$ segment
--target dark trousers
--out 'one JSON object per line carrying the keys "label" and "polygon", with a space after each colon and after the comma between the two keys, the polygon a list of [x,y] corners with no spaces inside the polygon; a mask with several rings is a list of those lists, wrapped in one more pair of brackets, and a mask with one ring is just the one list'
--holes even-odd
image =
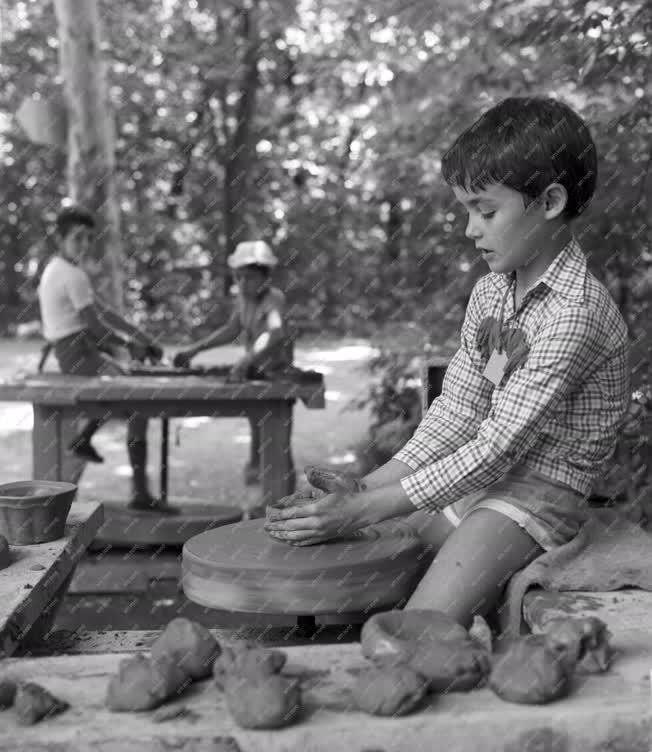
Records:
{"label": "dark trousers", "polygon": [[[119,375],[120,372],[113,363],[104,358],[93,337],[88,331],[84,330],[57,341],[54,345],[54,350],[61,372],[67,374],[85,376]],[[127,450],[133,473],[133,484],[135,492],[142,493],[147,491],[146,467],[147,463],[147,418],[135,413],[124,411],[127,422]],[[90,419],[73,443],[90,441],[97,430],[108,421],[109,417]]]}
{"label": "dark trousers", "polygon": [[[280,437],[283,442],[287,442],[288,450],[286,460],[285,474],[288,479],[289,487],[288,494],[294,493],[296,486],[296,475],[291,448],[291,438],[293,421],[291,412],[288,422],[283,426],[284,436]],[[261,430],[257,419],[250,416],[249,420],[251,431],[250,458],[249,462],[251,466],[259,468],[261,463]]]}

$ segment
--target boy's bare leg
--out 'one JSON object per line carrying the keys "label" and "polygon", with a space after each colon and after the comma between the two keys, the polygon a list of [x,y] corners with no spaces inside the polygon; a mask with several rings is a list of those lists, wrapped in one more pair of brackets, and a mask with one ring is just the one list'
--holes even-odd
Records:
{"label": "boy's bare leg", "polygon": [[452,530],[441,546],[438,553],[406,605],[406,609],[442,610],[466,628],[471,626],[474,614],[485,615],[496,606],[510,577],[544,552],[543,549],[517,524],[506,516],[492,510],[480,509],[471,514]]}
{"label": "boy's bare leg", "polygon": [[404,519],[418,536],[422,542],[429,546],[434,555],[441,548],[445,541],[452,533],[457,528],[442,514],[431,514],[420,511],[416,511]]}

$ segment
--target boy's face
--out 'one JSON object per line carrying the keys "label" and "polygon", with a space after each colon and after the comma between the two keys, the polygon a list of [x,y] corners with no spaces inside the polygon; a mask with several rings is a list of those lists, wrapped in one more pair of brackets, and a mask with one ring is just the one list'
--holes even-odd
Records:
{"label": "boy's face", "polygon": [[83,261],[90,247],[91,235],[91,229],[84,225],[74,225],[68,232],[63,241],[63,254],[66,259],[72,263],[79,264]]}
{"label": "boy's face", "polygon": [[243,267],[235,271],[235,278],[241,292],[244,297],[249,300],[256,300],[264,290],[268,283],[268,275],[258,269],[249,267]]}
{"label": "boy's face", "polygon": [[526,269],[545,247],[550,230],[546,225],[544,202],[536,200],[525,209],[523,194],[513,189],[499,184],[492,184],[476,193],[466,191],[458,186],[453,188],[456,198],[468,211],[468,221],[466,229],[466,236],[475,242],[476,248],[482,252],[482,256],[492,272],[506,273]]}

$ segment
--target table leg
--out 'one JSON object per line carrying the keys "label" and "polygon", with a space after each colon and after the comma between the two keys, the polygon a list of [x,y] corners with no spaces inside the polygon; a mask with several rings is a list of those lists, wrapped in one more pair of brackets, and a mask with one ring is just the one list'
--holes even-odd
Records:
{"label": "table leg", "polygon": [[61,480],[61,457],[62,453],[61,440],[61,412],[58,408],[45,405],[34,405],[34,426],[32,430],[32,473],[35,480]]}
{"label": "table leg", "polygon": [[53,480],[77,483],[85,467],[85,463],[66,451],[66,445],[76,436],[78,414],[74,411],[69,411],[45,405],[33,405],[34,417],[32,436],[33,470],[33,478],[40,480]]}
{"label": "table leg", "polygon": [[61,475],[60,480],[76,484],[78,483],[86,466],[86,462],[67,450],[68,445],[76,438],[88,418],[81,415],[77,409],[64,409],[60,414],[60,430],[59,434],[61,471]]}
{"label": "table leg", "polygon": [[285,496],[292,492],[292,480],[290,468],[291,446],[290,438],[293,406],[292,402],[278,401],[272,404],[266,412],[260,415],[259,420],[261,432],[261,470],[262,502],[264,507]]}
{"label": "table leg", "polygon": [[162,418],[161,423],[161,446],[160,469],[160,506],[166,506],[168,498],[168,468],[169,446],[169,418]]}

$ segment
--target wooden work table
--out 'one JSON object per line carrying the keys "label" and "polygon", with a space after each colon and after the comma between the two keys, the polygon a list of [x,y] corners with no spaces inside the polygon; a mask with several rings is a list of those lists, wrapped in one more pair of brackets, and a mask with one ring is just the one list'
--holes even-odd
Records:
{"label": "wooden work table", "polygon": [[[253,416],[261,426],[261,481],[264,505],[288,494],[286,463],[289,449],[287,435],[283,428],[291,416],[294,402],[299,399],[311,410],[325,407],[324,384],[305,384],[277,381],[252,381],[240,383],[228,383],[223,379],[211,376],[124,376],[82,377],[53,373],[14,377],[0,382],[0,401],[19,401],[32,403],[34,412],[33,441],[33,477],[37,479],[78,482],[84,463],[66,451],[66,445],[75,437],[81,417],[121,416],[134,411],[144,416],[164,418],[200,416],[221,417]],[[167,440],[162,451],[165,478],[164,488],[167,494]],[[219,455],[219,448],[216,444],[216,459]]]}

